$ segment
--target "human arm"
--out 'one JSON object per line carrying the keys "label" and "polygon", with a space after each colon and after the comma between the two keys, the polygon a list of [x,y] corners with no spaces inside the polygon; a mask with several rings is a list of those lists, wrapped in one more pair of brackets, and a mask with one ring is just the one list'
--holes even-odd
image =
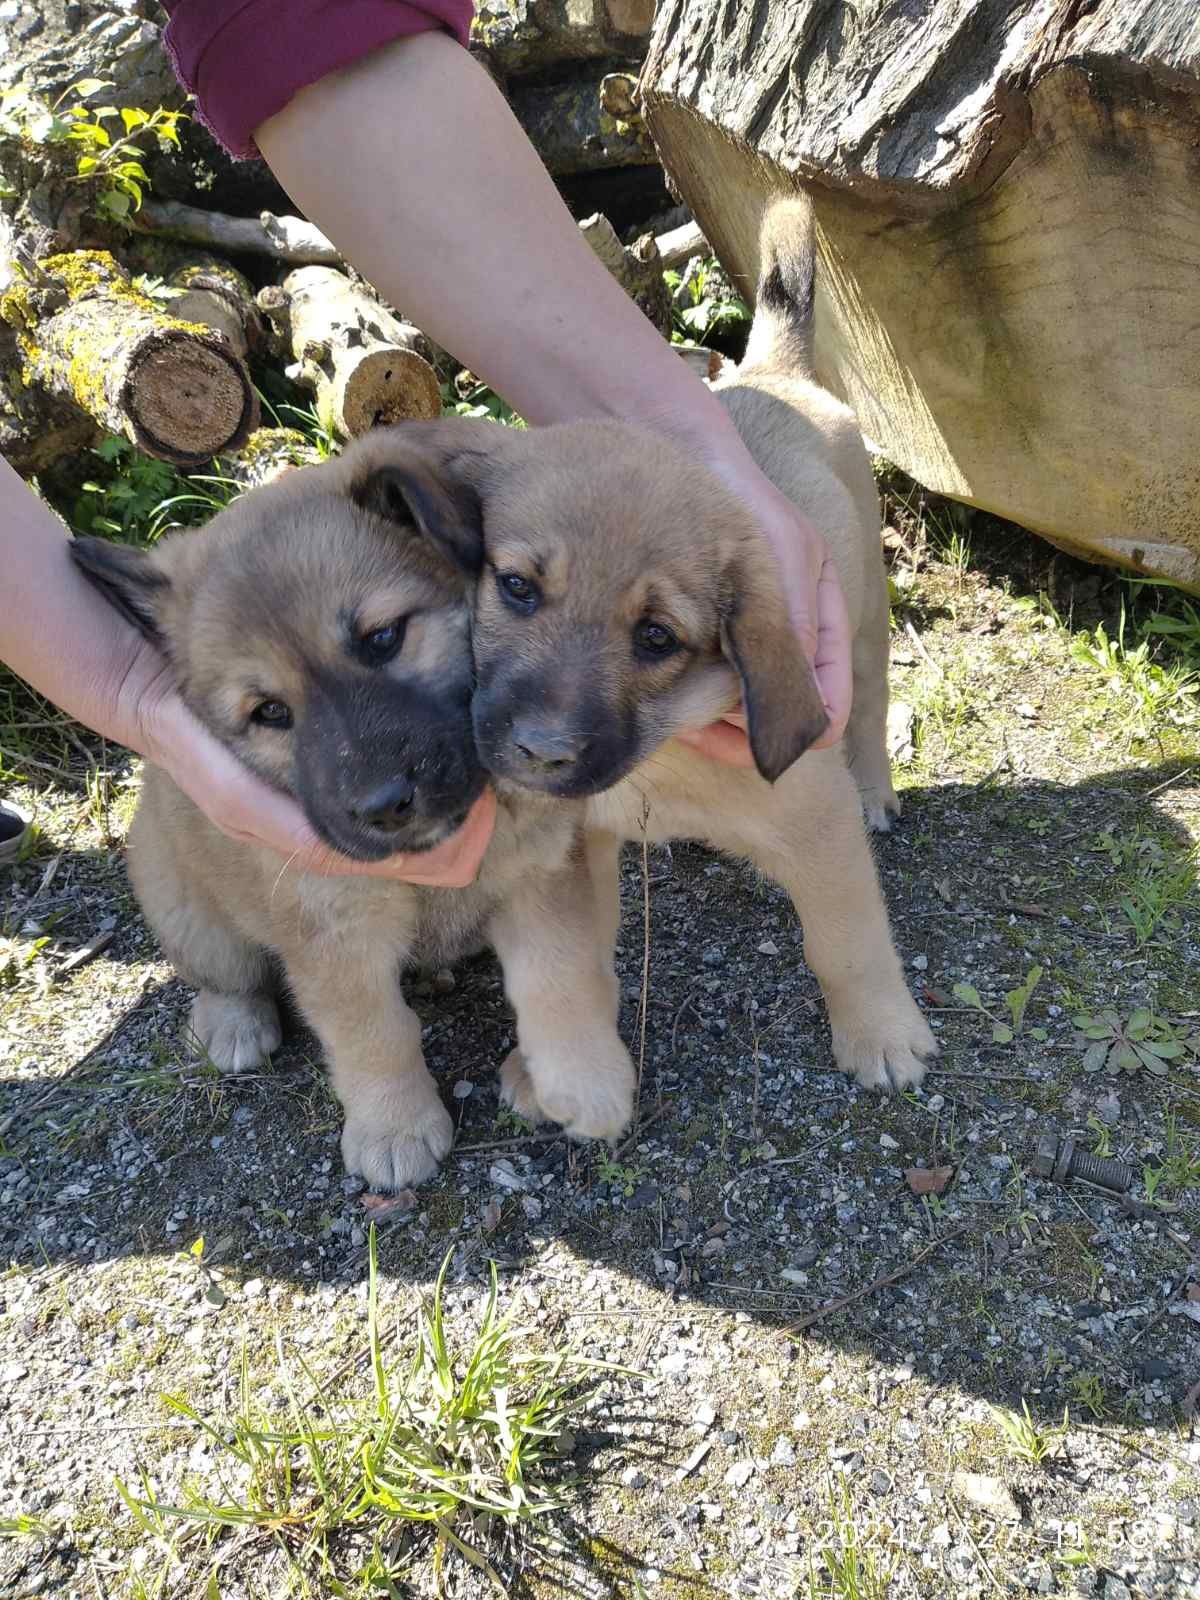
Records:
{"label": "human arm", "polygon": [[[306,88],[255,130],[255,141],[280,181],[361,272],[440,344],[446,345],[534,424],[613,416],[668,434],[717,474],[754,512],[779,564],[781,579],[801,643],[814,662],[831,724],[821,743],[833,743],[843,732],[850,701],[849,629],[840,587],[822,537],[757,468],[719,401],[673,352],[594,257],[497,88],[465,51],[446,34],[424,33],[385,45]],[[745,735],[725,722],[695,737],[711,755],[750,764]]]}
{"label": "human arm", "polygon": [[286,858],[301,860],[306,871],[375,874],[455,888],[472,881],[490,835],[495,804],[490,794],[479,802],[461,831],[429,854],[396,857],[368,866],[333,853],[320,842],[297,805],[256,778],[200,724],[183,702],[166,659],[91,588],[69,559],[67,530],[6,462],[0,461],[0,570],[4,575],[3,601],[0,605],[0,661],[81,723],[159,764],[217,826],[233,837],[268,846]]}

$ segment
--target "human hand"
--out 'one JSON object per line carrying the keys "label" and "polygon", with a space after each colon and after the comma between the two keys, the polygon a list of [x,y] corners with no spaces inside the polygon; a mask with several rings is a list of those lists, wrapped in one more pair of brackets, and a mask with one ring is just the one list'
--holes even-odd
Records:
{"label": "human hand", "polygon": [[495,796],[489,788],[476,800],[462,828],[429,852],[395,854],[377,863],[357,861],[331,849],[316,834],[298,804],[271,788],[234,757],[186,708],[171,679],[168,667],[148,643],[122,685],[123,706],[118,715],[135,725],[126,741],[168,772],[174,782],[222,832],[239,841],[266,847],[305,872],[325,876],[366,875],[432,887],[461,888],[473,883],[492,834],[496,810]]}
{"label": "human hand", "polygon": [[[780,581],[801,646],[813,666],[830,725],[812,748],[823,748],[837,742],[844,733],[851,705],[851,642],[849,622],[838,573],[820,533],[757,467],[747,454],[743,460],[735,456],[708,460],[708,465],[752,511],[780,566]],[[745,731],[745,716],[738,711],[707,727],[682,733],[678,737],[711,758],[737,766],[752,767],[754,763]]]}

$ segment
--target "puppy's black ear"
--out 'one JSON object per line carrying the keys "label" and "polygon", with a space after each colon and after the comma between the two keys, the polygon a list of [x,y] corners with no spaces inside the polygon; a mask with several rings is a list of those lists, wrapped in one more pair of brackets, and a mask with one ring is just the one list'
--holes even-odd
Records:
{"label": "puppy's black ear", "polygon": [[170,588],[170,581],[148,554],[124,545],[93,537],[76,537],[69,544],[71,556],[77,567],[115,608],[156,644],[164,645],[160,622],[162,605]]}
{"label": "puppy's black ear", "polygon": [[367,465],[351,482],[351,496],[359,506],[400,527],[416,530],[444,554],[455,566],[472,575],[480,573],[484,552],[482,507],[478,491],[456,467],[454,458],[427,460],[415,458],[409,460]]}
{"label": "puppy's black ear", "polygon": [[773,784],[824,732],[829,724],[812,665],[805,655],[791,621],[777,570],[765,545],[761,549],[744,549],[725,565],[720,632],[722,651],[739,675],[752,755],[760,775]]}

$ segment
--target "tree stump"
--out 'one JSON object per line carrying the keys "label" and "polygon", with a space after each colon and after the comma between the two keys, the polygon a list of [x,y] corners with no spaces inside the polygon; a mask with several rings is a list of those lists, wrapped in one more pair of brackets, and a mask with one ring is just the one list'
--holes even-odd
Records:
{"label": "tree stump", "polygon": [[1200,588],[1200,8],[1191,0],[1136,0],[1100,7],[1073,0],[919,0],[900,8],[884,0],[773,0],[738,8],[703,0],[669,0],[660,6],[641,83],[642,114],[675,185],[743,293],[754,291],[761,214],[771,197],[803,187],[813,199],[819,255],[816,342],[818,376],[854,406],[864,430],[898,464],[928,487],[1013,519],[1074,553]]}
{"label": "tree stump", "polygon": [[257,423],[257,399],[244,363],[222,335],[205,326],[176,319],[133,288],[125,271],[104,252],[79,251],[39,261],[32,277],[12,276],[0,302],[0,317],[11,326],[23,363],[22,380],[72,403],[110,433],[123,435],[144,452],[182,467],[200,465],[222,451],[234,450]]}
{"label": "tree stump", "polygon": [[378,425],[438,417],[441,410],[441,391],[435,371],[419,352],[423,339],[418,329],[397,319],[362,285],[333,268],[312,265],[290,272],[280,285],[261,290],[257,301],[274,326],[276,337],[293,360],[287,375],[314,394],[318,416],[342,439],[355,437]]}

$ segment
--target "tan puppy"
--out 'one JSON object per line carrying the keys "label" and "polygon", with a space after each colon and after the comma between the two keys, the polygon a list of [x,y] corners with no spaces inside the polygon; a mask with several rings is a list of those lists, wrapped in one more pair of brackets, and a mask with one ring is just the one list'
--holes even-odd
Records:
{"label": "tan puppy", "polygon": [[[865,1085],[882,1088],[917,1084],[936,1042],[905,985],[864,829],[859,797],[873,826],[885,829],[898,810],[886,749],[887,599],[879,536],[879,500],[854,416],[810,379],[812,271],[808,209],[794,202],[774,211],[766,226],[758,308],[746,361],[720,396],[761,467],[825,534],[839,568],[854,632],[854,710],[844,745],[799,757],[826,723],[813,680],[789,623],[773,559],[746,509],[692,461],[661,440],[619,424],[576,424],[525,433],[437,424],[412,427],[440,458],[439,477],[465,510],[476,496],[475,534],[485,558],[473,629],[477,681],[472,710],[480,758],[497,779],[566,800],[590,797],[588,853],[604,912],[598,931],[609,956],[618,925],[617,858],[621,839],[694,837],[750,861],[788,890],[803,922],[806,957],[826,995],[837,1065]],[[757,773],[714,764],[671,737],[731,709],[741,691]],[[551,1111],[516,1056],[505,1066],[504,1093],[525,1115]]]}
{"label": "tan puppy", "polygon": [[[395,430],[350,450],[337,462],[296,472],[236,503],[202,531],[175,536],[148,555],[98,540],[75,541],[75,559],[108,598],[169,653],[188,704],[211,731],[266,780],[300,800],[319,835],[346,854],[364,860],[432,846],[458,825],[485,782],[471,740],[469,609],[462,572],[439,554],[434,542],[471,564],[457,537],[464,510],[429,472],[422,450]],[[454,1128],[422,1059],[419,1022],[401,998],[399,970],[416,962],[441,965],[490,941],[502,959],[521,1049],[544,1111],[582,1137],[618,1131],[629,1115],[635,1074],[616,1030],[612,965],[596,938],[592,888],[580,839],[584,801],[563,803],[516,790],[501,796],[497,829],[476,885],[461,891],[436,891],[368,877],[323,878],[219,832],[162,771],[149,764],[130,840],[130,876],[147,917],[182,976],[198,988],[192,1030],[218,1069],[238,1073],[260,1064],[281,1039],[274,990],[282,975],[320,1037],[346,1118],[342,1146],[346,1166],[376,1187],[401,1187],[427,1178],[450,1147]]]}

